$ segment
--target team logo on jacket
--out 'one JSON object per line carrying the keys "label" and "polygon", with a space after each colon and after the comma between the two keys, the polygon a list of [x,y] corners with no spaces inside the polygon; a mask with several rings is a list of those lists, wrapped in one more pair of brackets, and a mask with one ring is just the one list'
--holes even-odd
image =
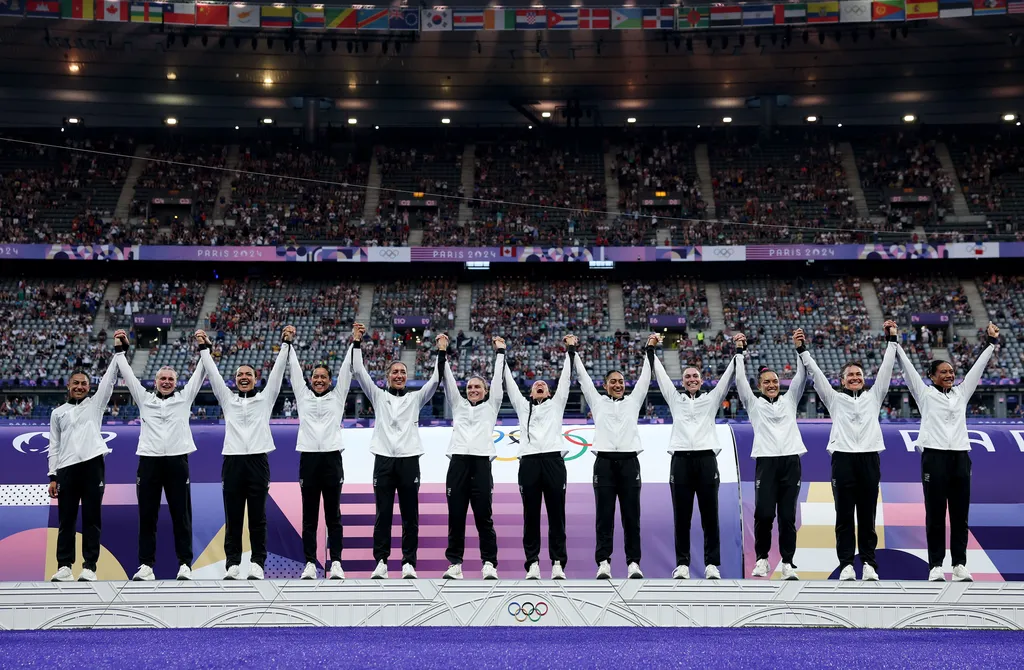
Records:
{"label": "team logo on jacket", "polygon": [[[50,436],[48,431],[22,433],[13,438],[12,445],[16,450],[23,454],[42,453],[48,452]],[[108,443],[118,435],[114,432],[104,431],[100,433],[104,441]]]}

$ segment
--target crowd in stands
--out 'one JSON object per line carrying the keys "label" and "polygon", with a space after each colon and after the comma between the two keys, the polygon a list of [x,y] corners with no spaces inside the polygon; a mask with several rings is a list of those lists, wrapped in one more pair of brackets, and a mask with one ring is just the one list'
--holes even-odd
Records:
{"label": "crowd in stands", "polygon": [[911,315],[915,313],[940,313],[948,315],[954,325],[969,325],[973,323],[970,304],[960,281],[956,277],[934,276],[883,278],[877,277],[873,280],[880,304],[887,318],[893,318],[903,327],[910,327]]}
{"label": "crowd in stands", "polygon": [[30,397],[17,396],[5,397],[0,402],[0,418],[9,419],[30,418],[32,415],[33,405],[33,401]]}
{"label": "crowd in stands", "polygon": [[913,210],[903,207],[894,208],[883,201],[880,210],[898,218],[912,217],[914,223],[920,223],[924,217],[942,217],[952,206],[952,198],[955,191],[954,176],[946,173],[936,153],[936,141],[922,139],[901,131],[877,136],[865,146],[857,161],[862,187],[882,192],[886,189],[920,188],[931,192],[935,206],[933,210],[918,207]]}
{"label": "crowd in stands", "polygon": [[521,337],[525,340],[538,340],[547,333],[563,334],[570,332],[594,333],[608,331],[608,282],[595,280],[565,280],[539,281],[512,279],[501,279],[495,281],[475,283],[472,288],[471,327],[489,338],[493,335]]}
{"label": "crowd in stands", "polygon": [[[662,131],[655,137],[639,137],[623,145],[609,168],[619,183],[619,210],[634,215],[641,212],[660,216],[702,219],[705,215],[705,206],[694,159],[694,148],[689,142],[681,141],[671,136],[669,131]],[[657,211],[643,205],[643,195],[649,195],[654,191],[666,191],[669,198],[682,200],[678,208]]]}
{"label": "crowd in stands", "polygon": [[172,315],[174,325],[189,328],[195,325],[205,297],[207,282],[175,278],[159,280],[135,278],[123,280],[120,293],[115,302],[105,301],[105,308],[109,313],[109,323],[113,326],[125,328],[132,326],[132,316],[140,314]]}
{"label": "crowd in stands", "polygon": [[434,277],[417,280],[400,280],[378,283],[375,287],[370,325],[390,330],[394,327],[393,318],[397,316],[406,316],[429,317],[432,329],[448,331],[454,327],[457,298],[457,282],[454,278]]}
{"label": "crowd in stands", "polygon": [[624,280],[622,284],[623,304],[626,328],[639,330],[650,329],[648,317],[662,315],[685,315],[688,329],[707,329],[710,325],[710,318],[704,284],[698,281],[679,278],[661,278],[656,281],[646,280]]}
{"label": "crowd in stands", "polygon": [[222,168],[226,168],[229,145],[217,143],[201,143],[176,142],[163,145],[155,145],[145,159],[144,166],[136,184],[136,197],[132,203],[132,215],[145,214],[149,198],[169,193],[178,193],[195,201],[197,205],[211,211],[217,199],[221,183],[227,174]]}

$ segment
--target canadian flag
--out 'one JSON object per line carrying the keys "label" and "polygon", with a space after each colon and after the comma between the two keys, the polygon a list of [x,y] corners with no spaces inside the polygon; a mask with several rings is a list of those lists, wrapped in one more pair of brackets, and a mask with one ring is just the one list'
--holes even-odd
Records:
{"label": "canadian flag", "polygon": [[101,21],[118,22],[125,22],[129,21],[129,3],[118,0],[103,0],[102,5],[102,14],[97,18]]}
{"label": "canadian flag", "polygon": [[516,247],[509,246],[501,247],[500,254],[503,257],[512,257],[516,256]]}

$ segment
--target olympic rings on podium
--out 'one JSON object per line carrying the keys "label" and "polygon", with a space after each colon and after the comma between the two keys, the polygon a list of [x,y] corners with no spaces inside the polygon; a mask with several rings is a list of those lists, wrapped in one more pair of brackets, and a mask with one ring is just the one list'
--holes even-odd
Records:
{"label": "olympic rings on podium", "polygon": [[509,614],[514,617],[516,621],[521,623],[526,621],[537,622],[550,610],[546,602],[540,601],[535,604],[531,602],[526,601],[521,604],[514,601],[509,603],[507,609]]}

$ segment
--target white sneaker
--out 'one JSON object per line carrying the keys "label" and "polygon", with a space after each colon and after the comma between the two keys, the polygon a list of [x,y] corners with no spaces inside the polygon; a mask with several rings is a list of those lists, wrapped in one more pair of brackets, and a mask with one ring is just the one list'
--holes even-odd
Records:
{"label": "white sneaker", "polygon": [[462,580],[463,576],[462,569],[460,564],[452,564],[448,568],[443,575],[443,579]]}
{"label": "white sneaker", "polygon": [[97,581],[97,577],[95,571],[88,569],[83,568],[80,574],[78,581],[83,582],[93,582]]}
{"label": "white sneaker", "polygon": [[677,579],[686,580],[690,578],[689,566],[684,565],[680,565],[675,568],[672,574],[672,579]]}
{"label": "white sneaker", "polygon": [[150,566],[146,565],[140,565],[139,569],[132,578],[133,581],[151,581],[155,579],[154,572]]}
{"label": "white sneaker", "polygon": [[945,576],[943,570],[941,566],[937,566],[932,568],[929,573],[928,581],[935,582],[942,582],[946,581]]}
{"label": "white sneaker", "polygon": [[498,575],[497,570],[493,564],[489,562],[485,562],[482,567],[482,578],[485,580],[498,580]]}
{"label": "white sneaker", "polygon": [[633,562],[628,565],[627,571],[627,579],[643,579],[644,576],[642,572],[638,563]]}
{"label": "white sneaker", "polygon": [[331,580],[345,580],[345,574],[343,570],[342,565],[340,561],[333,561],[330,572],[328,578]]}
{"label": "white sneaker", "polygon": [[526,578],[528,580],[538,580],[541,578],[539,566],[539,562],[535,562],[531,564],[527,571]]}
{"label": "white sneaker", "polygon": [[554,561],[552,565],[551,574],[551,580],[565,580],[566,578],[564,571],[559,561]]}
{"label": "white sneaker", "polygon": [[248,580],[264,580],[264,571],[262,567],[258,564],[253,563],[250,567],[250,571],[248,576]]}
{"label": "white sneaker", "polygon": [[611,571],[610,562],[606,560],[600,563],[597,570],[596,579],[612,579]]}
{"label": "white sneaker", "polygon": [[718,567],[714,565],[707,565],[705,569],[705,574],[704,578],[708,580],[717,580],[721,579],[720,571]]}
{"label": "white sneaker", "polygon": [[973,582],[973,577],[964,565],[958,565],[953,568],[952,578],[954,582]]}
{"label": "white sneaker", "polygon": [[237,565],[233,565],[227,569],[226,574],[224,578],[226,580],[237,580],[241,578],[240,567]]}
{"label": "white sneaker", "polygon": [[388,579],[388,570],[386,561],[380,560],[371,575],[370,579]]}
{"label": "white sneaker", "polygon": [[758,559],[756,562],[751,574],[751,577],[769,577],[770,566],[767,559]]}
{"label": "white sneaker", "polygon": [[875,568],[868,564],[863,565],[862,581],[879,581],[879,577],[878,573]]}
{"label": "white sneaker", "polygon": [[182,564],[179,568],[176,579],[181,581],[192,580],[192,572],[190,566],[186,564]]}
{"label": "white sneaker", "polygon": [[402,579],[417,579],[417,574],[415,568],[411,564],[405,563],[402,567]]}
{"label": "white sneaker", "polygon": [[315,580],[317,577],[317,569],[315,564],[311,562],[307,562],[303,571],[301,574],[300,579],[305,580]]}
{"label": "white sneaker", "polygon": [[52,577],[50,581],[55,582],[69,582],[74,581],[72,570],[70,566],[62,566]]}
{"label": "white sneaker", "polygon": [[788,581],[792,581],[799,580],[799,577],[794,566],[789,563],[782,563],[781,566],[782,579]]}
{"label": "white sneaker", "polygon": [[[839,581],[855,581],[856,579],[855,570],[853,565],[846,565],[842,570],[839,576]],[[865,565],[866,570],[869,566]]]}

